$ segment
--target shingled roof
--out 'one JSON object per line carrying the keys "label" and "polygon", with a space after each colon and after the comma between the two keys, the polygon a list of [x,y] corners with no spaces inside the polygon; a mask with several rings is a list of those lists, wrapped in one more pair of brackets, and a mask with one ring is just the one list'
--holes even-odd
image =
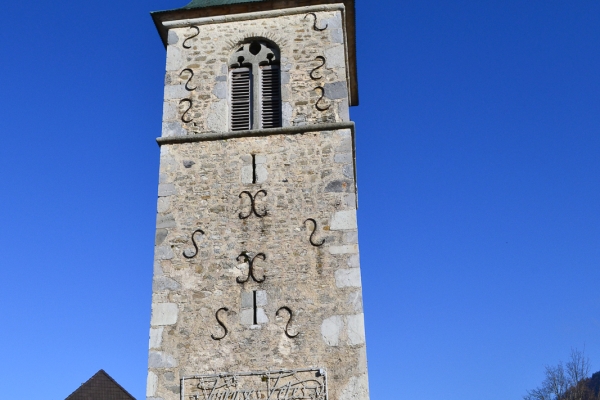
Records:
{"label": "shingled roof", "polygon": [[86,382],[82,384],[79,388],[66,398],[65,400],[135,400],[135,398],[131,395],[111,377],[103,370],[101,369]]}

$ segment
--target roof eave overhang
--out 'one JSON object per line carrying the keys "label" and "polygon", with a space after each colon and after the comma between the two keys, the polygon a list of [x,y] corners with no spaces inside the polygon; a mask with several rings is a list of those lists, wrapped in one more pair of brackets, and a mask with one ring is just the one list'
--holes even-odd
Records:
{"label": "roof eave overhang", "polygon": [[271,1],[262,1],[216,6],[202,8],[180,9],[152,12],[151,15],[158,31],[164,46],[167,47],[168,29],[164,24],[166,22],[187,19],[200,18],[256,12],[328,4],[338,4],[343,3],[345,8],[345,20],[349,67],[350,91],[350,105],[354,106],[358,105],[358,84],[357,75],[356,52],[355,11],[354,0],[273,0]]}

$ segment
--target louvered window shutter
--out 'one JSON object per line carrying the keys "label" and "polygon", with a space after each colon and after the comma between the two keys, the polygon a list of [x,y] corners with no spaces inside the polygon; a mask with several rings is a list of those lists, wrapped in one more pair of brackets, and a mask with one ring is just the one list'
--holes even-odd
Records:
{"label": "louvered window shutter", "polygon": [[235,131],[242,130],[250,130],[252,127],[252,77],[251,70],[247,67],[233,69],[231,72],[231,130]]}
{"label": "louvered window shutter", "polygon": [[261,66],[261,122],[262,128],[270,128],[281,127],[281,107],[280,70],[278,65]]}

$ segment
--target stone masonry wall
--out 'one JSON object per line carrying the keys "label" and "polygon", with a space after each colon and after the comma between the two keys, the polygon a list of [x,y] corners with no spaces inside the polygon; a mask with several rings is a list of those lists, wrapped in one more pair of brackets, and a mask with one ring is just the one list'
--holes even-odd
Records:
{"label": "stone masonry wall", "polygon": [[[367,367],[357,235],[352,132],[348,129],[318,131],[316,127],[314,132],[163,145],[161,152],[147,395],[148,399],[179,400],[181,377],[207,373],[259,371],[316,367],[326,369],[330,400],[368,400]],[[251,258],[263,252],[265,260],[256,257],[252,279],[248,263],[237,257],[244,252]],[[324,243],[320,248],[309,243],[314,224],[308,218],[315,219],[317,226],[313,238],[315,244]],[[228,332],[220,341],[226,330],[216,321],[215,312],[225,307],[218,315]],[[291,323],[287,311],[276,312],[285,305],[294,313]],[[248,195],[243,190],[255,197],[255,215]],[[316,114],[304,111],[307,118],[316,118]],[[257,309],[255,324],[253,309],[254,297]]]}
{"label": "stone masonry wall", "polygon": [[[318,28],[328,27],[321,31],[313,29],[314,16],[301,11],[297,14],[246,21],[199,25],[192,27],[170,29],[168,38],[162,137],[190,135],[210,131],[224,132],[229,130],[229,58],[242,42],[252,38],[266,38],[275,43],[281,51],[282,107],[283,127],[328,122],[348,121],[348,86],[346,70],[346,53],[341,11],[323,11],[315,13]],[[310,78],[310,72],[322,64],[318,56],[325,57],[325,65],[319,69]],[[317,87],[324,88],[324,98],[319,101],[319,107],[326,111],[319,111],[315,105],[323,93]]]}

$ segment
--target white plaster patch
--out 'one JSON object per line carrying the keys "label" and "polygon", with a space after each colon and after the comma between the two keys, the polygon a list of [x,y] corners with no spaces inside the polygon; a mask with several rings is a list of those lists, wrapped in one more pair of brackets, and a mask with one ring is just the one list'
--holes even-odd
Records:
{"label": "white plaster patch", "polygon": [[358,253],[358,247],[357,243],[352,245],[332,246],[329,247],[329,252],[334,255],[337,254],[354,254]]}
{"label": "white plaster patch", "polygon": [[339,316],[333,316],[324,320],[321,327],[321,332],[323,339],[327,345],[332,346],[338,346],[340,338],[341,333],[343,329],[344,324],[343,317]]}
{"label": "white plaster patch", "polygon": [[153,305],[152,309],[151,326],[157,326],[172,325],[176,323],[178,318],[178,308],[177,304],[173,303],[158,303]]}
{"label": "white plaster patch", "polygon": [[344,211],[339,211],[333,214],[331,221],[330,228],[332,230],[357,230],[357,225],[356,210],[346,210]]}
{"label": "white plaster patch", "polygon": [[150,330],[149,347],[151,349],[156,349],[161,347],[162,341],[162,336],[164,328],[165,327],[161,327],[159,328],[151,328]]}
{"label": "white plaster patch", "polygon": [[147,380],[146,395],[147,397],[151,397],[155,395],[157,388],[158,383],[158,379],[157,375],[153,372],[149,370]]}
{"label": "white plaster patch", "polygon": [[364,344],[365,342],[364,316],[362,313],[355,315],[351,315],[347,317],[347,336],[349,345],[355,345]]}
{"label": "white plaster patch", "polygon": [[335,274],[336,285],[338,288],[351,287],[361,287],[361,282],[360,269],[356,268],[351,269],[341,269],[336,271]]}

